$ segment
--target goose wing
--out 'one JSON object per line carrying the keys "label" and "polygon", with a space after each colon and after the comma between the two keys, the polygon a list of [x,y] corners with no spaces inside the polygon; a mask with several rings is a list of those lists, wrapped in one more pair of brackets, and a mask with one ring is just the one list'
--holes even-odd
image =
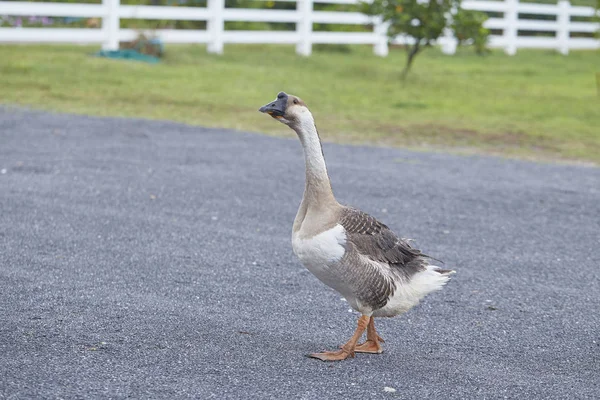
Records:
{"label": "goose wing", "polygon": [[340,223],[346,231],[347,241],[351,242],[359,253],[374,261],[385,263],[407,270],[408,275],[423,269],[424,265],[427,265],[426,258],[429,258],[419,250],[412,247],[406,240],[399,237],[390,229],[385,225],[369,214],[353,208],[345,207],[342,213]]}

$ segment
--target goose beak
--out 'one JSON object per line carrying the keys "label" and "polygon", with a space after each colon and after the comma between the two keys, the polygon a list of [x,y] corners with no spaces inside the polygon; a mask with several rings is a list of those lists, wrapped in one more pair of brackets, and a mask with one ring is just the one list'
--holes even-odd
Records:
{"label": "goose beak", "polygon": [[281,91],[278,95],[276,100],[267,104],[263,106],[259,109],[260,112],[269,114],[274,118],[279,119],[283,118],[287,105],[288,95]]}

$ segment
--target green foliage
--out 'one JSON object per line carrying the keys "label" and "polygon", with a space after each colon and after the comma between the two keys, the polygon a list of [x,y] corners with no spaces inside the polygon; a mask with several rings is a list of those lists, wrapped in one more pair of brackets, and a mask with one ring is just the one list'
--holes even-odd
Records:
{"label": "green foliage", "polygon": [[[280,31],[291,31],[295,29],[295,23],[263,22],[234,21],[225,21],[225,30],[257,30]],[[295,10],[295,4],[287,2],[266,1],[246,0],[225,0],[225,4],[226,8],[256,9],[277,10]]]}
{"label": "green foliage", "polygon": [[426,2],[420,2],[417,0],[374,0],[371,4],[363,3],[362,12],[368,15],[376,16],[381,16],[385,22],[389,22],[390,26],[387,34],[391,37],[403,34],[409,35],[414,38],[423,45],[427,45],[438,38],[442,33],[447,24],[447,20],[445,14],[450,12],[453,6],[457,6],[459,4],[457,0],[433,0]]}
{"label": "green foliage", "polygon": [[[595,21],[600,23],[600,0],[596,0],[595,5],[595,9],[596,11],[594,19]],[[599,28],[596,32],[596,36],[599,40],[600,38],[600,30]]]}
{"label": "green foliage", "polygon": [[475,48],[477,54],[481,55],[489,51],[486,48],[490,32],[489,30],[483,27],[483,24],[488,18],[485,13],[471,10],[459,9],[453,17],[452,29],[459,45],[463,45],[470,41],[471,41]]}
{"label": "green foliage", "polygon": [[459,5],[459,0],[430,0],[426,2],[421,2],[417,0],[375,0],[371,3],[362,3],[362,12],[368,15],[381,17],[383,21],[389,23],[387,35],[391,38],[401,35],[411,36],[415,40],[414,44],[407,46],[408,54],[407,62],[401,76],[405,78],[410,68],[414,58],[419,52],[441,36],[448,23],[446,16],[451,10]]}

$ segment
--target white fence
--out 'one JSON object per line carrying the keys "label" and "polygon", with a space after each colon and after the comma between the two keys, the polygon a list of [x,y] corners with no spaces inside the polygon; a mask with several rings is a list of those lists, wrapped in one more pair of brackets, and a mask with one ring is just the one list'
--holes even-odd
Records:
{"label": "white fence", "polygon": [[[375,54],[385,56],[388,52],[388,40],[385,25],[378,20],[356,12],[314,11],[313,3],[344,4],[356,4],[359,0],[277,0],[296,2],[296,10],[251,9],[225,8],[225,0],[208,0],[207,7],[185,7],[121,5],[119,0],[102,0],[102,4],[42,3],[0,0],[0,15],[102,18],[102,28],[0,28],[0,42],[61,43],[101,43],[104,49],[113,50],[118,48],[120,42],[134,39],[138,32],[131,29],[120,29],[120,18],[160,20],[198,20],[207,22],[207,30],[158,30],[153,32],[166,43],[206,43],[209,52],[222,54],[224,43],[279,43],[296,44],[297,54],[310,55],[313,44],[373,44]],[[502,48],[510,55],[515,54],[518,48],[539,48],[554,49],[566,55],[570,49],[600,49],[600,41],[591,37],[573,37],[573,35],[595,33],[600,27],[597,23],[572,21],[573,17],[593,17],[596,11],[590,7],[572,6],[569,1],[559,0],[556,5],[521,3],[517,0],[492,1],[464,0],[461,7],[467,9],[501,13],[502,18],[489,18],[485,24],[486,28],[502,31],[502,35],[491,35],[489,45],[494,48]],[[225,30],[225,21],[276,22],[295,23],[296,31],[251,31]],[[318,32],[313,30],[313,23],[336,24],[372,25],[372,32]],[[456,48],[456,41],[449,32],[437,42],[446,53],[453,54]],[[550,32],[553,36],[522,36],[522,31]],[[556,20],[525,19],[527,15],[552,15]],[[398,44],[410,42],[412,38],[398,37],[391,42]]]}

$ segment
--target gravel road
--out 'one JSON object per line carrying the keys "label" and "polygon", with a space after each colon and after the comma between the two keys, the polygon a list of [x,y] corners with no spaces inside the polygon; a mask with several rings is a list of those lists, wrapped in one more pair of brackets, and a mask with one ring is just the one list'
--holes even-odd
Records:
{"label": "gravel road", "polygon": [[78,116],[0,107],[0,399],[48,398],[359,399],[599,399],[600,393],[600,168],[545,164],[478,156],[464,156],[328,144],[324,148],[335,193],[340,201],[371,213],[402,236],[415,239],[418,246],[458,271],[450,283],[404,316],[377,321],[386,351],[380,355],[361,354],[342,363],[326,363],[305,357],[306,353],[334,348],[347,340],[355,328],[356,316],[335,292],[323,285],[298,263],[291,250],[291,225],[302,194],[304,177],[301,147],[291,131],[288,139],[156,121]]}

